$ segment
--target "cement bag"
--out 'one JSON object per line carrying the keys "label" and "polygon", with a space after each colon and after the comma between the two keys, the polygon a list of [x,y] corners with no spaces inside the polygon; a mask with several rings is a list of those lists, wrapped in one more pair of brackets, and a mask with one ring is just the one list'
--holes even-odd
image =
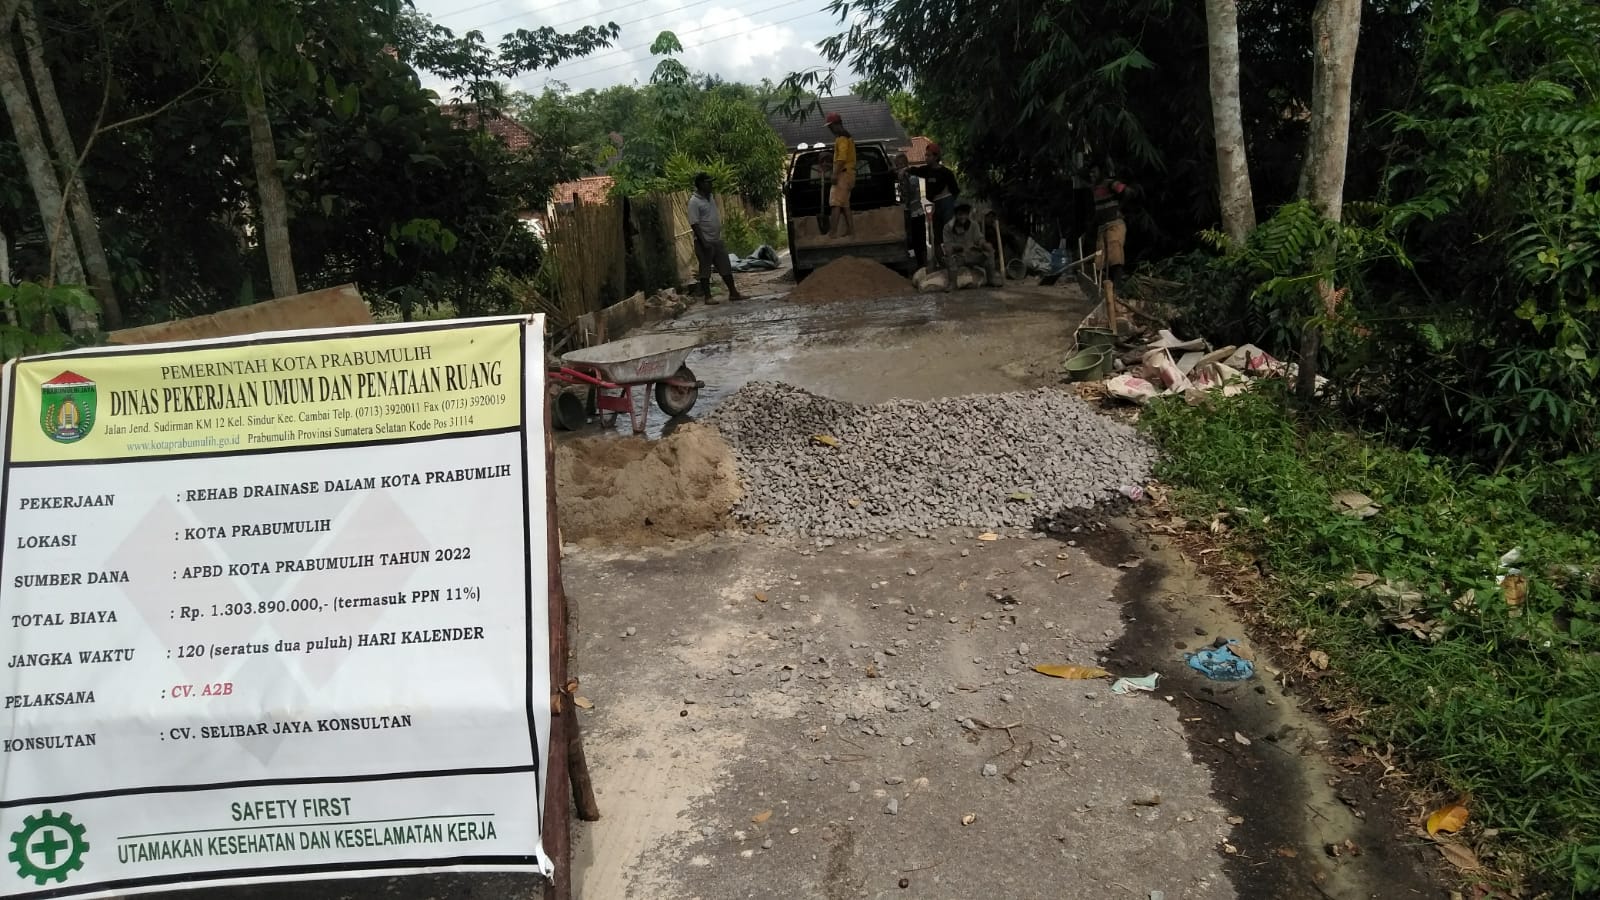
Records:
{"label": "cement bag", "polygon": [[957,284],[957,289],[967,289],[985,285],[986,277],[983,271],[964,267],[958,271]]}
{"label": "cement bag", "polygon": [[1113,396],[1141,404],[1146,403],[1160,394],[1158,388],[1148,380],[1129,374],[1122,374],[1105,380],[1104,384],[1107,392]]}
{"label": "cement bag", "polygon": [[921,282],[914,282],[920,292],[941,292],[945,290],[948,284],[946,271],[940,270],[929,271],[925,269],[920,272],[922,276]]}
{"label": "cement bag", "polygon": [[1028,272],[1035,274],[1046,274],[1052,271],[1053,266],[1050,254],[1029,236],[1022,257]]}

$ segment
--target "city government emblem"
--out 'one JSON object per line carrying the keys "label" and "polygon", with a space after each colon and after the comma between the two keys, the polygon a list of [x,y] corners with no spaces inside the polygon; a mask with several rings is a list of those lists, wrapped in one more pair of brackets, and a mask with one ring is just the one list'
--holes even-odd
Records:
{"label": "city government emblem", "polygon": [[61,443],[73,443],[87,436],[93,427],[96,416],[96,386],[94,382],[70,371],[65,371],[42,385],[41,410],[41,427],[48,438]]}

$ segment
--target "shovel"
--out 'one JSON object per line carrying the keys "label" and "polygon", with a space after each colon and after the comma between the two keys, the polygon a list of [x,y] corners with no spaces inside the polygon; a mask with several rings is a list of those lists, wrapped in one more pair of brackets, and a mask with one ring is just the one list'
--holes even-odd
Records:
{"label": "shovel", "polygon": [[828,203],[828,183],[827,178],[820,178],[820,203],[817,218],[818,231],[823,235],[828,235],[830,228],[830,209]]}

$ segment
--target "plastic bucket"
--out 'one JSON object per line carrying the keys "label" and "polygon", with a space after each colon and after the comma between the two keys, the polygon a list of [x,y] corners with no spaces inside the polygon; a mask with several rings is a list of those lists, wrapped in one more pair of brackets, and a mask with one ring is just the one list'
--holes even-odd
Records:
{"label": "plastic bucket", "polygon": [[1063,369],[1070,381],[1083,381],[1096,380],[1103,377],[1111,355],[1105,348],[1095,347],[1086,347],[1071,355],[1063,364]]}
{"label": "plastic bucket", "polygon": [[1110,330],[1097,327],[1083,327],[1078,330],[1076,337],[1080,347],[1087,348],[1113,348],[1116,340],[1116,334]]}

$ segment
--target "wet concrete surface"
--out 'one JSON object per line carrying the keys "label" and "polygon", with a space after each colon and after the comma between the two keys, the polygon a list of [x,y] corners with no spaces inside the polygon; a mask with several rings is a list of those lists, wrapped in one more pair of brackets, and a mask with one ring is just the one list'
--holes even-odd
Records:
{"label": "wet concrete surface", "polygon": [[[1011,287],[826,304],[791,303],[782,294],[768,294],[742,303],[695,307],[678,318],[656,324],[640,333],[700,334],[707,342],[691,354],[687,364],[705,385],[690,416],[678,421],[691,421],[709,414],[724,397],[753,380],[785,381],[840,400],[870,404],[893,398],[928,399],[959,394],[1013,390],[1046,382],[1067,354],[1075,327],[1092,306],[1074,285]],[[652,403],[645,433],[654,438],[673,425]],[[621,435],[632,433],[629,418],[623,414],[609,431]],[[594,424],[585,433],[606,431]],[[636,408],[644,393],[636,390]]]}
{"label": "wet concrete surface", "polygon": [[860,897],[1147,898],[1153,889],[1173,898],[1237,898],[1218,848],[1231,830],[1207,769],[1190,757],[1177,707],[1155,695],[1112,695],[1107,682],[1054,679],[1031,670],[1043,662],[1094,666],[1124,629],[1117,593],[1123,570],[1094,561],[1085,548],[1012,530],[993,542],[958,529],[931,537],[823,546],[757,536],[727,536],[675,548],[633,552],[580,549],[567,562],[567,582],[586,610],[576,670],[596,708],[582,715],[604,821],[580,827],[575,872],[581,896],[605,898],[847,898]]}

